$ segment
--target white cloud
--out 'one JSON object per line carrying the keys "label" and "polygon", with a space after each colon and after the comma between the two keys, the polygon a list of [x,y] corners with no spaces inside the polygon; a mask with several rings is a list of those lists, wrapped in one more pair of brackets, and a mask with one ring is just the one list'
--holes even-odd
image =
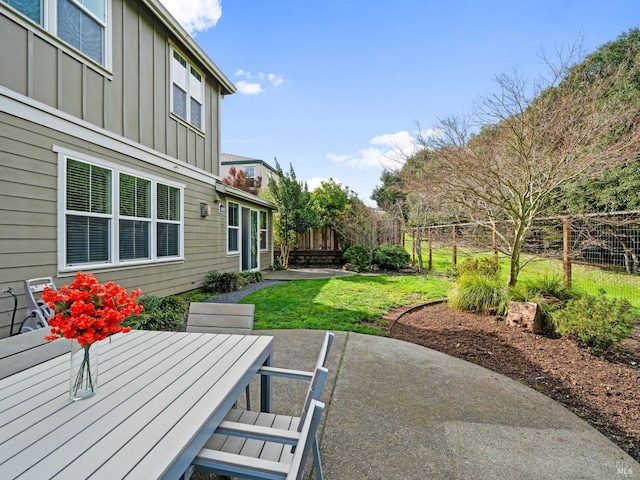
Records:
{"label": "white cloud", "polygon": [[240,93],[251,95],[262,93],[264,84],[268,82],[277,87],[284,83],[284,77],[280,74],[268,73],[266,74],[262,72],[255,74],[249,71],[242,69],[240,69],[235,72],[235,76],[247,79],[236,82],[236,85]]}
{"label": "white cloud", "polygon": [[[321,186],[322,182],[327,182],[332,179],[328,178],[318,177],[313,177],[313,178],[306,180],[307,185],[309,191],[312,191]],[[333,181],[339,184],[343,184],[338,179],[332,178]]]}
{"label": "white cloud", "polygon": [[222,0],[160,0],[169,11],[185,29],[190,35],[194,35],[198,32],[203,32],[216,25],[222,14]]}
{"label": "white cloud", "polygon": [[263,92],[261,84],[257,83],[248,82],[243,80],[239,80],[236,84],[238,91],[239,92],[246,95],[255,95],[259,94]]}
{"label": "white cloud", "polygon": [[284,83],[284,79],[282,75],[277,75],[272,73],[267,75],[268,80],[275,86],[278,86]]}
{"label": "white cloud", "polygon": [[374,169],[397,169],[404,163],[404,159],[415,151],[415,139],[408,131],[402,131],[391,134],[384,134],[373,137],[370,141],[370,146],[359,150],[356,155],[330,153],[325,156],[330,160],[336,162],[345,163],[350,167],[363,170]]}

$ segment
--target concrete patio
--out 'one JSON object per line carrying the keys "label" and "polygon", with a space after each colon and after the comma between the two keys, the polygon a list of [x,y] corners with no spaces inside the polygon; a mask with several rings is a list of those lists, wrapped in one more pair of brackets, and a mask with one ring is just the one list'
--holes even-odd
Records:
{"label": "concrete patio", "polygon": [[[328,405],[320,434],[320,446],[326,480],[383,479],[585,479],[640,478],[640,464],[577,416],[547,397],[506,377],[475,365],[423,347],[392,339],[337,331],[328,364],[330,374],[321,399]],[[275,337],[274,364],[285,368],[312,369],[324,335],[322,331],[296,330],[256,331]],[[275,378],[273,405],[277,413],[297,415],[306,390],[304,382]],[[253,398],[258,398],[258,384],[255,380]]]}

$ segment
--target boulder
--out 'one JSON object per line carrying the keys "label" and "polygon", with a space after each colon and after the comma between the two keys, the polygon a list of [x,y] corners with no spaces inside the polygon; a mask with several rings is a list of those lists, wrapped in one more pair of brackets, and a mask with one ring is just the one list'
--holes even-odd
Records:
{"label": "boulder", "polygon": [[544,327],[542,320],[542,316],[538,304],[531,302],[510,302],[506,322],[507,326],[518,326],[529,330],[534,333],[539,334],[543,333]]}

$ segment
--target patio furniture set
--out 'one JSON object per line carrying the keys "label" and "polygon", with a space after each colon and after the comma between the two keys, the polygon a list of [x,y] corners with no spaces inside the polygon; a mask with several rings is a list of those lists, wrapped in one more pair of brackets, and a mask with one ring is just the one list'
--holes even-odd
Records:
{"label": "patio furniture set", "polygon": [[[70,402],[67,396],[69,377],[69,341],[44,342],[45,328],[0,340],[0,470],[5,478],[189,478],[195,470],[251,479],[273,478],[300,479],[304,473],[306,458],[313,452],[316,479],[323,479],[317,432],[325,406],[319,399],[327,374],[326,362],[334,335],[327,332],[315,368],[310,372],[272,367],[273,337],[252,335],[253,305],[226,305],[210,303],[194,304],[190,308],[186,332],[133,331],[126,334],[117,334],[100,342],[99,394],[87,400]],[[299,418],[271,413],[271,378],[275,376],[309,381],[309,385]],[[260,412],[251,410],[251,396],[247,395],[247,410],[237,408],[237,401],[243,391],[249,393],[251,378],[260,375]]]}

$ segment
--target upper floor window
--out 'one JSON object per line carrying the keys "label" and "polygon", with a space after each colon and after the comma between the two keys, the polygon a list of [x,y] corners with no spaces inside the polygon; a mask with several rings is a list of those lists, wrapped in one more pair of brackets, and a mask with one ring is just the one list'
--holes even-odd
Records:
{"label": "upper floor window", "polygon": [[246,167],[244,168],[247,178],[255,178],[255,167]]}
{"label": "upper floor window", "polygon": [[106,66],[107,4],[110,0],[0,0],[6,3],[61,40],[76,49],[102,66]]}
{"label": "upper floor window", "polygon": [[63,156],[63,182],[64,200],[61,230],[63,258],[60,263],[61,270],[90,265],[94,267],[120,265],[133,262],[149,262],[182,257],[183,218],[182,188],[129,171],[121,171],[119,167]]}
{"label": "upper floor window", "polygon": [[187,61],[179,52],[172,48],[171,71],[171,111],[178,116],[200,130],[204,130],[204,83],[202,74],[191,65]]}

